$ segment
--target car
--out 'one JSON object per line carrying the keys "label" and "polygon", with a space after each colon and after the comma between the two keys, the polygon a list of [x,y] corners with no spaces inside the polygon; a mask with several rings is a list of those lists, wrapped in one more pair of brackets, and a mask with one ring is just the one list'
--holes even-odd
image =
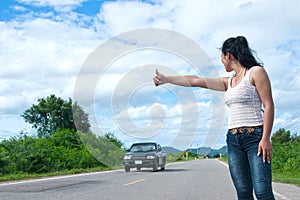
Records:
{"label": "car", "polygon": [[145,142],[141,143],[136,143],[132,144],[129,150],[128,150],[123,158],[124,164],[125,172],[130,172],[131,167],[132,168],[136,168],[137,170],[141,170],[141,168],[152,168],[154,172],[155,171],[157,171],[160,167],[160,170],[165,170],[166,162],[166,152],[163,151],[161,145],[157,143],[153,142]]}

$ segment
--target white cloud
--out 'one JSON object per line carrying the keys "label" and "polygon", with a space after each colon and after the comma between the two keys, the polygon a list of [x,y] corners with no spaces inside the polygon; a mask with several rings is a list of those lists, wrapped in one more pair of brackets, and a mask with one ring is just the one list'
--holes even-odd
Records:
{"label": "white cloud", "polygon": [[[72,25],[59,22],[55,22],[48,19],[33,19],[35,20],[21,22],[13,21],[0,24],[2,30],[0,39],[1,43],[0,50],[1,54],[0,59],[1,66],[0,70],[1,80],[1,89],[0,91],[3,101],[11,104],[1,104],[1,111],[5,113],[12,110],[13,105],[17,108],[16,111],[21,112],[19,105],[28,106],[33,103],[37,98],[54,93],[64,96],[66,98],[72,95],[73,88],[70,87],[70,84],[74,85],[75,77],[87,56],[95,47],[94,41],[90,41],[94,36],[92,31]],[[13,101],[9,101],[11,98],[19,100],[14,104]]]}
{"label": "white cloud", "polygon": [[[226,38],[240,35],[244,35],[248,38],[250,46],[257,51],[259,58],[263,61],[273,83],[274,97],[275,103],[282,94],[286,84],[281,84],[287,79],[291,78],[291,74],[283,75],[281,70],[285,68],[289,71],[299,72],[299,65],[296,65],[298,57],[295,53],[299,53],[299,43],[293,42],[294,45],[289,41],[299,41],[300,39],[297,33],[299,30],[299,26],[295,26],[298,22],[299,15],[297,11],[297,6],[289,6],[292,4],[284,4],[278,1],[269,1],[265,2],[253,1],[227,1],[226,4],[201,1],[187,3],[183,1],[161,1],[160,5],[148,5],[138,2],[114,2],[107,4],[102,8],[101,17],[107,27],[110,33],[118,33],[135,28],[139,28],[147,26],[171,29],[184,34],[198,42],[212,58],[216,64],[220,65],[220,53],[217,49]],[[297,80],[295,84],[290,85],[290,90],[297,90]],[[294,106],[287,106],[284,111],[293,110]],[[124,17],[115,17],[129,10]],[[293,95],[295,103],[300,97]],[[222,69],[219,70],[222,75],[226,75]],[[278,49],[283,45],[287,47],[284,49]],[[285,13],[284,15],[277,15],[278,12]],[[295,76],[291,79],[298,80]],[[295,1],[295,5],[300,3]],[[129,6],[134,9],[128,9]],[[134,8],[140,8],[138,11]]]}
{"label": "white cloud", "polygon": [[22,6],[21,6],[13,6],[13,9],[16,11],[18,11],[23,12],[28,10],[24,7]]}
{"label": "white cloud", "polygon": [[75,7],[79,6],[80,5],[84,2],[89,1],[87,0],[17,0],[19,3],[27,5],[32,5],[38,7],[43,7],[50,6],[59,11],[65,12],[69,12],[70,11]]}
{"label": "white cloud", "polygon": [[98,18],[105,23],[105,27],[110,34],[117,34],[123,32],[129,31],[133,29],[150,27],[163,28],[167,29],[172,28],[172,23],[170,17],[172,11],[172,7],[166,7],[161,4],[149,4],[144,2],[138,1],[118,1],[114,2],[105,3],[101,9]]}
{"label": "white cloud", "polygon": [[[132,138],[143,140],[144,139],[162,141],[162,145],[172,145],[183,149],[189,147],[196,135],[201,134],[201,138],[206,138],[209,134],[209,126],[212,121],[211,116],[212,116],[211,109],[211,102],[192,102],[188,104],[176,104],[172,106],[171,105],[155,103],[149,106],[131,107],[127,109],[123,109],[122,112],[113,116],[99,119],[97,123],[102,128],[102,133],[107,131],[108,129],[113,130],[114,134],[115,134],[124,141],[130,140]],[[218,138],[219,133],[215,133],[213,137]],[[222,123],[217,125],[222,127]],[[167,140],[163,140],[163,138],[168,138]],[[214,143],[210,143],[210,145],[214,145]]]}
{"label": "white cloud", "polygon": [[[289,127],[297,128],[295,121],[299,118],[299,113],[296,108],[300,98],[298,94],[300,87],[299,79],[300,29],[298,10],[300,2],[296,0],[285,3],[281,1],[246,1],[230,0],[225,2],[215,1],[185,1],[181,0],[167,1],[157,1],[150,3],[138,1],[111,1],[103,3],[97,15],[92,16],[76,13],[73,9],[82,5],[86,0],[61,1],[57,0],[19,0],[19,4],[13,8],[24,14],[17,15],[15,19],[0,22],[0,93],[1,127],[6,121],[5,117],[13,115],[20,121],[19,115],[40,97],[44,97],[53,93],[64,98],[72,97],[76,77],[84,62],[91,52],[104,41],[117,34],[139,28],[146,28],[150,27],[174,30],[190,38],[198,43],[215,63],[220,74],[227,76],[220,61],[220,53],[217,49],[228,36],[245,35],[248,39],[251,47],[257,51],[259,58],[263,61],[271,79],[276,107],[275,128],[284,126],[285,122],[294,121]],[[180,58],[165,52],[156,52],[152,49],[151,51],[137,52],[125,55],[116,61],[101,78],[96,97],[103,107],[111,106],[111,97],[116,97],[115,90],[122,88],[119,84],[126,78],[131,77],[130,83],[134,84],[136,80],[127,74],[141,65],[158,64],[170,68],[179,74],[195,73],[191,66]],[[180,123],[190,123],[194,118],[181,119],[180,109],[185,101],[189,102],[190,89],[168,86],[168,88],[158,88],[146,85],[140,88],[133,88],[137,91],[131,94],[131,99],[123,102],[135,104],[135,108],[130,108],[130,116],[138,120],[141,126],[152,122],[149,118],[149,109],[156,103],[164,105],[166,116],[172,119],[164,124],[168,129],[168,133],[174,137],[180,128]],[[210,95],[208,91],[199,89],[192,92],[199,102],[200,113],[198,117],[200,126],[210,126],[211,120]],[[114,122],[102,115],[98,118],[107,123],[104,130],[119,131]],[[150,69],[148,73],[142,74],[145,82],[148,75],[150,84],[153,75]],[[54,10],[43,12],[37,8],[46,6],[53,7]],[[193,113],[197,112],[191,104],[183,108]],[[127,106],[116,112],[121,116]],[[36,8],[29,11],[27,5],[32,5]],[[172,72],[160,68],[162,72],[168,74]],[[178,102],[178,96],[188,97]],[[195,128],[186,126],[187,131]],[[167,139],[167,133],[160,136]],[[173,90],[173,94],[165,91]]]}

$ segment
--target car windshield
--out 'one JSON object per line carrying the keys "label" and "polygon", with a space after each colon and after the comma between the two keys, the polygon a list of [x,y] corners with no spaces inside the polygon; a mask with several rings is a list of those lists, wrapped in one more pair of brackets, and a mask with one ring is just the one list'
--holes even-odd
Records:
{"label": "car windshield", "polygon": [[132,152],[144,152],[155,151],[155,145],[153,144],[136,144],[138,145],[133,145],[130,150]]}

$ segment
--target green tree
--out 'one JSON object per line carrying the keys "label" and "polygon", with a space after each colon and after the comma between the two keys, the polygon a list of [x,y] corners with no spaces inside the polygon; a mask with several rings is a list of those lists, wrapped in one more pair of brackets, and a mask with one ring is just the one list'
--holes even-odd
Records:
{"label": "green tree", "polygon": [[291,141],[291,137],[289,129],[287,132],[284,128],[281,128],[275,132],[272,136],[271,139],[273,144],[274,143],[282,143],[280,144],[286,143]]}
{"label": "green tree", "polygon": [[282,128],[275,132],[272,137],[273,149],[272,164],[272,168],[274,172],[285,173],[294,173],[299,174],[300,166],[300,142],[299,137],[297,134],[291,135],[290,132]]}
{"label": "green tree", "polygon": [[73,111],[74,107],[74,112],[76,116],[81,115],[81,120],[79,126],[83,128],[86,132],[89,129],[90,125],[88,121],[88,115],[84,113],[80,106],[76,103],[73,105],[72,99],[64,100],[54,95],[50,95],[49,97],[43,98],[38,99],[38,104],[34,104],[21,115],[24,118],[25,122],[32,124],[32,127],[37,129],[38,133],[38,137],[50,136],[59,129],[66,129],[77,130],[74,122]]}
{"label": "green tree", "polygon": [[292,142],[296,142],[300,143],[300,135],[299,135],[296,133],[295,133],[291,136],[291,140]]}
{"label": "green tree", "polygon": [[122,141],[121,141],[112,133],[106,133],[104,136],[107,140],[117,147],[121,149],[121,148],[123,145]]}
{"label": "green tree", "polygon": [[[85,133],[80,133],[80,137],[85,146],[89,151],[93,157],[94,157],[102,163],[107,166],[113,168],[117,168],[123,165],[122,163],[122,159],[125,153],[125,151],[119,147],[122,143],[116,138],[116,137],[109,133],[108,133],[103,136],[101,136],[93,134]],[[107,138],[109,137],[110,139]]]}
{"label": "green tree", "polygon": [[73,105],[73,116],[75,125],[77,130],[85,133],[89,133],[90,131],[90,124],[88,118],[88,114],[86,114],[80,106],[79,106],[76,101]]}

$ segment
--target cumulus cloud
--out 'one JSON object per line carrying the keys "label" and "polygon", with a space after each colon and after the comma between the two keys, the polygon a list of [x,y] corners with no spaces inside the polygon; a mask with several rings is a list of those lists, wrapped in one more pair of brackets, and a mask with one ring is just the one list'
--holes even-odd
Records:
{"label": "cumulus cloud", "polygon": [[[14,116],[20,130],[27,125],[20,123],[20,114],[40,97],[44,97],[53,93],[64,98],[72,97],[77,77],[83,64],[91,53],[100,45],[111,37],[127,31],[143,28],[158,28],[171,30],[182,34],[199,44],[215,64],[220,76],[231,76],[225,72],[220,60],[220,53],[218,49],[226,38],[231,36],[244,35],[248,38],[250,45],[257,53],[259,58],[263,61],[271,79],[276,107],[275,128],[283,126],[286,122],[291,121],[289,127],[296,129],[295,121],[300,116],[296,108],[300,97],[297,92],[300,88],[299,78],[300,37],[299,14],[298,10],[300,2],[295,0],[288,4],[278,1],[246,1],[230,0],[223,3],[219,1],[193,1],[187,2],[182,0],[166,1],[109,1],[99,4],[99,12],[93,15],[75,11],[91,1],[85,0],[68,0],[64,1],[54,0],[18,0],[13,9],[19,14],[0,22],[0,90],[0,104],[1,116],[0,125],[5,126],[5,118]],[[160,65],[161,72],[169,74],[194,74],[199,75],[192,66],[180,57],[170,53],[153,49],[142,52],[131,52],[113,61],[104,74],[98,75],[100,78],[95,87],[95,104],[98,109],[92,109],[97,115],[98,121],[107,122],[101,127],[106,132],[113,132],[122,135],[114,121],[108,118],[113,117],[120,119],[128,116],[134,119],[138,126],[146,126],[151,124],[150,111],[156,103],[164,107],[166,119],[173,119],[163,124],[168,130],[168,134],[162,134],[161,138],[166,138],[170,135],[175,139],[181,124],[185,125],[190,124],[193,118],[180,119],[179,108],[187,110],[192,113],[196,112],[188,98],[191,92],[198,103],[199,113],[197,117],[201,128],[197,127],[200,134],[205,136],[212,121],[212,94],[205,90],[193,90],[169,86],[165,88],[152,86],[151,80],[154,72],[154,68],[142,74],[135,70],[141,66]],[[105,111],[111,111],[111,99],[120,102],[122,92],[115,93],[119,88],[129,97],[115,114],[105,115]],[[132,87],[135,92],[126,91],[126,86],[133,85],[138,80],[139,74],[145,84],[140,87]],[[157,117],[157,110],[153,108],[153,116]],[[224,120],[216,126],[224,126]],[[197,143],[203,142],[203,137],[198,139]],[[179,101],[177,96],[186,97]],[[194,128],[186,126],[186,131]],[[282,117],[284,113],[289,113],[285,118]],[[126,141],[135,140],[124,137]],[[9,128],[7,125],[5,131],[6,135]],[[82,95],[86,88],[82,87]],[[168,71],[164,68],[173,69]],[[221,111],[217,108],[216,113]],[[99,122],[95,121],[94,126]]]}

